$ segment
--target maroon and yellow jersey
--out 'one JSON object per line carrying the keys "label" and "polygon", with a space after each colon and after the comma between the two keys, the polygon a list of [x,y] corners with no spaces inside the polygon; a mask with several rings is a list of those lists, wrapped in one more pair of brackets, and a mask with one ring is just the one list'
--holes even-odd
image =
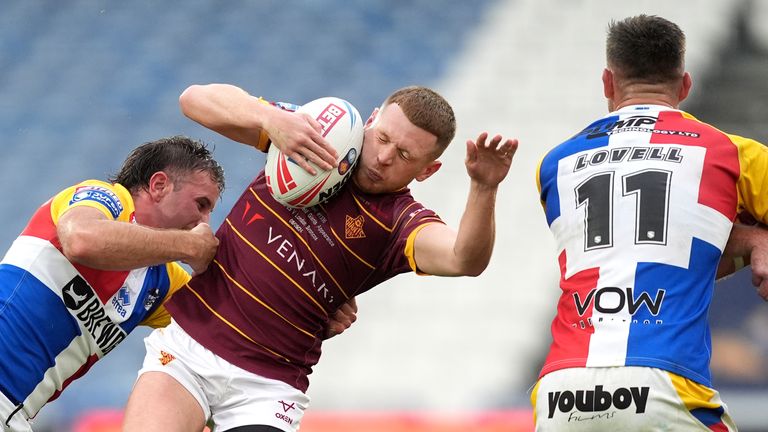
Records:
{"label": "maroon and yellow jersey", "polygon": [[283,381],[303,391],[308,387],[308,374],[319,359],[321,343],[330,317],[347,300],[398,274],[416,270],[413,249],[415,234],[429,223],[443,223],[436,214],[415,201],[407,189],[388,194],[365,194],[351,183],[328,203],[305,209],[287,208],[276,202],[268,193],[263,170],[235,204],[217,233],[220,243],[216,256],[207,271],[197,276],[173,297],[167,307],[174,319],[197,341],[226,360],[244,369],[265,377]]}

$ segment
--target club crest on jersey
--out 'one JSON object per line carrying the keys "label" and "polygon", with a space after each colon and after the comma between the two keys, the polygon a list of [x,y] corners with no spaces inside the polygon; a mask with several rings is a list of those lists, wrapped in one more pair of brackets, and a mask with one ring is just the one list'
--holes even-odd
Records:
{"label": "club crest on jersey", "polygon": [[366,236],[363,230],[364,223],[364,219],[363,215],[359,215],[354,218],[346,214],[345,221],[345,238],[350,239],[354,239],[365,238]]}
{"label": "club crest on jersey", "polygon": [[148,312],[157,301],[160,297],[160,290],[157,288],[151,288],[148,292],[144,301],[144,307]]}
{"label": "club crest on jersey", "polygon": [[78,202],[85,201],[93,201],[98,203],[107,208],[114,219],[116,219],[124,209],[119,199],[115,193],[104,187],[88,185],[76,188],[72,198],[69,203],[71,205]]}
{"label": "club crest on jersey", "polygon": [[171,354],[161,350],[159,360],[162,366],[164,366],[171,362],[171,361],[175,360],[175,356]]}

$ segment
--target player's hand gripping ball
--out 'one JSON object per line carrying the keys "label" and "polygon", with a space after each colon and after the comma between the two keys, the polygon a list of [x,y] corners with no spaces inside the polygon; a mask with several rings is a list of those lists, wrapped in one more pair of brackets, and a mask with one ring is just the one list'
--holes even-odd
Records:
{"label": "player's hand gripping ball", "polygon": [[300,107],[297,111],[307,113],[317,120],[322,126],[322,136],[338,151],[338,166],[329,170],[322,170],[313,163],[308,161],[318,174],[312,175],[284,154],[274,145],[269,148],[265,168],[267,186],[274,199],[287,206],[300,208],[314,206],[327,200],[335,194],[349,178],[359,157],[363,140],[363,122],[357,109],[347,101],[336,97],[324,97],[312,101]]}

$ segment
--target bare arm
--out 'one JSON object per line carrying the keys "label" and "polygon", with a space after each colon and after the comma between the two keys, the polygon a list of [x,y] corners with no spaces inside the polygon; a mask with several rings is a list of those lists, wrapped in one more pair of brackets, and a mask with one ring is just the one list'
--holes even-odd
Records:
{"label": "bare arm", "polygon": [[447,276],[471,275],[476,276],[482,273],[488,265],[494,247],[495,231],[495,211],[496,195],[499,183],[506,177],[518,144],[517,139],[508,139],[502,143],[502,137],[498,135],[488,141],[488,133],[482,133],[476,141],[467,140],[467,156],[465,163],[471,182],[466,206],[457,231],[445,225],[433,224],[427,226],[418,232],[414,245],[415,260],[419,270],[429,274]]}
{"label": "bare arm", "polygon": [[768,300],[768,230],[758,226],[752,226],[736,223],[733,227],[727,244],[723,254],[724,259],[735,257],[740,257],[749,256],[752,269],[752,281],[758,293],[764,300]]}
{"label": "bare arm", "polygon": [[314,171],[305,159],[310,160],[323,169],[330,169],[336,165],[337,152],[321,135],[322,128],[318,122],[305,114],[287,112],[268,104],[238,87],[226,84],[191,85],[180,96],[181,111],[190,119],[235,141],[266,151],[268,138],[271,142],[305,169],[314,174]]}
{"label": "bare arm", "polygon": [[204,271],[214,255],[219,242],[207,224],[201,223],[190,231],[153,229],[140,225],[109,220],[102,212],[90,207],[75,207],[66,211],[58,221],[57,232],[65,256],[71,261],[101,270],[128,270],[175,261],[181,261],[189,264],[195,273]]}

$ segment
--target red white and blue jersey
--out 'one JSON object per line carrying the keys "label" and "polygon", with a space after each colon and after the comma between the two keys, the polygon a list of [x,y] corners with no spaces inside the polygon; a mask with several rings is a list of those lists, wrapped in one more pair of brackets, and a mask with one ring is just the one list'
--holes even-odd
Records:
{"label": "red white and blue jersey", "polygon": [[187,282],[189,277],[179,264],[161,265],[129,271],[101,271],[70,262],[63,254],[56,230],[57,223],[61,215],[70,208],[81,206],[96,208],[110,219],[123,223],[133,223],[134,205],[130,194],[122,185],[89,180],[65,189],[38,209],[22,233],[13,243],[0,264],[0,390],[11,403],[20,408],[27,418],[32,418],[46,402],[55,398],[73,380],[84,374],[98,360],[108,353],[138,325],[162,326],[170,323],[169,315],[161,305],[165,297]]}
{"label": "red white and blue jersey", "polygon": [[681,111],[660,106],[639,105],[622,108],[593,123],[578,134],[550,151],[540,164],[537,178],[546,218],[556,242],[561,273],[560,286],[562,292],[551,328],[553,341],[540,376],[565,367],[644,366],[663,369],[711,387],[709,368],[711,343],[707,317],[714,284],[716,268],[737,212],[746,211],[762,222],[768,221],[768,150],[758,142],[725,133]]}

